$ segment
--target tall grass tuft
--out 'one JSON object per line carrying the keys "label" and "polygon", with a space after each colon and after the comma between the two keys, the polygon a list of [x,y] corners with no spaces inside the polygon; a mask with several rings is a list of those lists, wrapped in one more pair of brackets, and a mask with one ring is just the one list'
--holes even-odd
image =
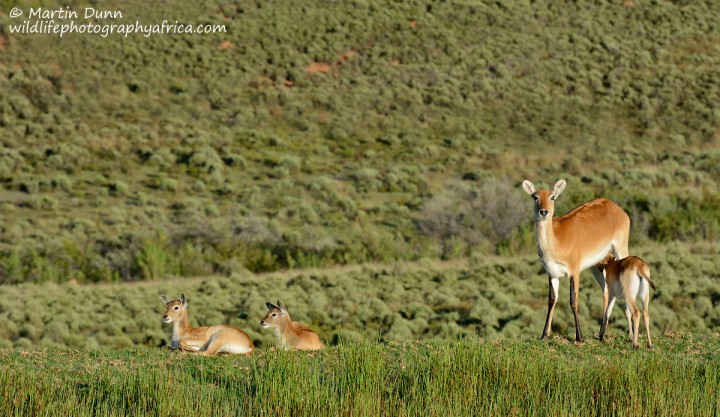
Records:
{"label": "tall grass tuft", "polygon": [[720,346],[715,337],[682,336],[658,337],[656,349],[635,351],[621,338],[607,343],[591,342],[579,346],[558,338],[547,341],[516,339],[501,342],[478,340],[419,342],[396,344],[344,344],[315,353],[262,350],[252,357],[229,356],[208,358],[161,349],[135,348],[118,351],[46,350],[31,352],[0,349],[0,414],[9,416],[71,414],[76,416],[115,415],[309,415],[320,416],[379,415],[472,416],[483,415],[628,416],[635,415],[716,416],[720,400],[716,388],[720,382],[717,354]]}

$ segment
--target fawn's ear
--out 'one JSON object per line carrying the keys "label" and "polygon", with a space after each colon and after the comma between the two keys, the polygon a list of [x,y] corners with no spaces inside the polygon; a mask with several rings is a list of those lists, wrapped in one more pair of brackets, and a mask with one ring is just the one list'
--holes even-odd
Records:
{"label": "fawn's ear", "polygon": [[171,301],[164,295],[160,295],[160,298],[165,305],[168,305]]}
{"label": "fawn's ear", "polygon": [[181,299],[179,299],[182,305],[186,308],[188,307],[189,303],[186,299],[183,293],[181,293],[180,298]]}
{"label": "fawn's ear", "polygon": [[563,192],[566,186],[566,181],[561,179],[557,181],[554,187],[553,192],[553,196],[556,198]]}
{"label": "fawn's ear", "polygon": [[522,188],[524,189],[527,194],[531,195],[531,196],[535,194],[535,190],[536,191],[533,183],[527,180],[524,180],[522,184]]}
{"label": "fawn's ear", "polygon": [[268,309],[269,310],[275,309],[279,309],[278,307],[269,302],[266,302],[266,306]]}
{"label": "fawn's ear", "polygon": [[605,275],[605,271],[611,263],[613,263],[616,259],[615,255],[611,252],[604,258],[604,259],[597,264],[597,266]]}
{"label": "fawn's ear", "polygon": [[281,312],[282,315],[287,314],[287,309],[283,303],[279,300],[277,300],[278,306]]}

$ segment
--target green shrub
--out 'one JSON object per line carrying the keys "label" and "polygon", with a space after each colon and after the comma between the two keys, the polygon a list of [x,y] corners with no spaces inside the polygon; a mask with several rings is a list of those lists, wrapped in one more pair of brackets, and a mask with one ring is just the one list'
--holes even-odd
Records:
{"label": "green shrub", "polygon": [[162,241],[152,240],[144,244],[137,255],[136,260],[136,265],[139,270],[139,276],[144,279],[153,280],[162,278],[175,273],[175,268],[172,257],[168,253],[165,245]]}

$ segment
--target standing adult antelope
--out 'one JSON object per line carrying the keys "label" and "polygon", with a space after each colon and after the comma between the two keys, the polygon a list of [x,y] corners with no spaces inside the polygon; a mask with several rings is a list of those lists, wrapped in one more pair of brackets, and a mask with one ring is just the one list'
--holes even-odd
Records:
{"label": "standing adult antelope", "polygon": [[171,346],[176,349],[193,352],[200,352],[207,357],[220,353],[251,354],[255,348],[249,336],[242,330],[225,325],[220,325],[194,328],[190,327],[187,310],[189,304],[182,293],[179,300],[170,300],[162,294],[160,297],[167,307],[166,311],[162,317],[165,323],[173,323],[173,331],[171,341]]}
{"label": "standing adult antelope", "polygon": [[581,271],[590,268],[603,293],[603,312],[608,307],[608,293],[604,276],[596,265],[612,252],[617,260],[628,256],[628,246],[630,219],[626,212],[610,200],[602,198],[592,200],[574,209],[560,217],[553,218],[556,198],[562,193],[566,186],[566,181],[562,180],[557,181],[552,190],[542,189],[536,190],[532,182],[525,180],[522,184],[523,189],[535,200],[534,211],[536,221],[538,254],[549,278],[548,310],[542,340],[550,336],[553,313],[557,300],[560,277],[568,276],[570,281],[570,302],[575,321],[576,341],[583,341],[578,315],[578,303],[579,281]]}
{"label": "standing adult antelope", "polygon": [[643,315],[647,336],[647,346],[652,349],[649,316],[649,286],[655,291],[656,287],[650,276],[650,268],[642,259],[636,256],[630,256],[616,261],[610,254],[599,266],[605,275],[610,294],[609,304],[604,311],[599,338],[603,342],[608,321],[617,297],[625,296],[626,308],[625,312],[629,327],[629,337],[632,341],[635,349],[639,347],[638,341],[640,318],[641,313],[635,301],[638,296],[642,299]]}
{"label": "standing adult antelope", "polygon": [[267,301],[266,306],[269,310],[265,317],[260,324],[262,328],[274,328],[276,333],[277,339],[281,347],[286,350],[292,349],[305,350],[317,350],[325,348],[319,337],[313,330],[301,323],[292,321],[286,307],[278,299],[277,306]]}

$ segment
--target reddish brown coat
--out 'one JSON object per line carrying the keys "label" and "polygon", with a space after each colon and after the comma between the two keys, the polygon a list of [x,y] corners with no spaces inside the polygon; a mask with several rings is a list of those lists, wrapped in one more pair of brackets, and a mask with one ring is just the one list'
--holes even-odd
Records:
{"label": "reddish brown coat", "polygon": [[267,302],[268,313],[261,322],[261,327],[275,329],[278,342],[281,348],[288,350],[292,349],[303,350],[316,350],[323,349],[324,347],[317,333],[308,327],[301,323],[292,321],[286,307],[278,300],[276,305]]}
{"label": "reddish brown coat", "polygon": [[162,294],[160,297],[167,307],[162,320],[167,323],[173,323],[173,331],[171,342],[172,348],[178,348],[184,351],[199,352],[206,356],[222,353],[251,354],[254,349],[253,343],[247,333],[240,329],[225,325],[220,325],[194,328],[190,326],[187,311],[188,303],[183,293],[178,300],[170,300]]}
{"label": "reddish brown coat", "polygon": [[629,328],[629,337],[633,342],[633,347],[638,348],[639,326],[641,313],[635,301],[640,296],[643,307],[643,318],[646,330],[648,347],[652,347],[650,332],[649,312],[648,308],[650,299],[648,285],[654,290],[656,289],[655,283],[650,279],[650,268],[647,263],[637,256],[630,256],[616,261],[611,255],[598,265],[605,276],[610,295],[608,306],[603,310],[603,320],[601,328],[600,339],[604,340],[608,320],[617,297],[624,297],[626,304],[626,316]]}
{"label": "reddish brown coat", "polygon": [[579,342],[583,340],[579,325],[578,306],[579,279],[581,271],[590,268],[603,293],[604,309],[608,302],[608,295],[604,277],[596,266],[609,252],[620,258],[627,256],[630,225],[630,219],[626,212],[610,200],[601,198],[590,201],[574,209],[562,216],[554,218],[555,200],[565,189],[566,184],[564,180],[558,180],[552,190],[544,189],[536,190],[532,182],[525,180],[521,186],[535,201],[534,212],[536,220],[538,255],[548,274],[549,280],[548,312],[542,338],[548,338],[551,332],[552,317],[557,299],[560,278],[566,276],[570,277],[570,302],[575,320],[576,338]]}

